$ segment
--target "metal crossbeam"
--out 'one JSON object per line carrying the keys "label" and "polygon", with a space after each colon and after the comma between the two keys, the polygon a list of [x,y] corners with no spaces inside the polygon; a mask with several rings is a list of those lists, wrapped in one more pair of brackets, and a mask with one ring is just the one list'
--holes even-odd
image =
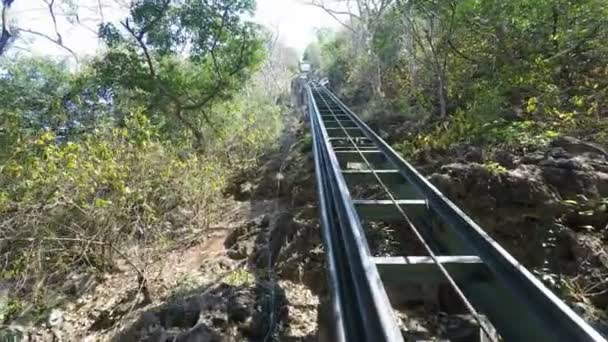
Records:
{"label": "metal crossbeam", "polygon": [[[405,257],[374,257],[373,259],[379,271],[383,281],[395,284],[441,282],[442,276],[435,265],[434,261],[430,257],[424,256],[409,256]],[[486,266],[480,258],[476,256],[439,256],[437,260],[459,281],[478,276],[481,277],[484,272],[487,272]]]}

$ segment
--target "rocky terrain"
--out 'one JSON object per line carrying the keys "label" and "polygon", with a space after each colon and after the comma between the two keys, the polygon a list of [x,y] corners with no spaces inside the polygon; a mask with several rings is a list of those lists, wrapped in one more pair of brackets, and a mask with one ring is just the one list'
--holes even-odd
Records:
{"label": "rocky terrain", "polygon": [[474,147],[463,148],[448,162],[430,174],[430,180],[466,211],[489,233],[520,261],[530,269],[580,313],[604,332],[607,326],[606,313],[608,302],[608,256],[605,245],[608,233],[608,153],[603,147],[568,136],[555,138],[546,148],[519,155],[500,150],[485,154],[482,149]]}

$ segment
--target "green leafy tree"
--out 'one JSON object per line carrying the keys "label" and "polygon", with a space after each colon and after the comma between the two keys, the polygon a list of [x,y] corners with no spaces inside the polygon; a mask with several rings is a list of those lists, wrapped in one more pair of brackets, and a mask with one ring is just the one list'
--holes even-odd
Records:
{"label": "green leafy tree", "polygon": [[134,3],[130,11],[130,16],[121,22],[121,28],[106,24],[99,32],[111,49],[96,64],[97,73],[106,83],[127,89],[132,98],[145,104],[149,114],[165,121],[168,128],[186,128],[194,138],[196,147],[203,148],[205,141],[205,126],[213,127],[212,119],[207,115],[208,108],[220,101],[229,99],[256,70],[263,59],[264,55],[257,25],[243,20],[245,16],[253,14],[254,4],[253,0],[225,1],[209,1],[193,0],[181,1],[159,0],[142,0]]}
{"label": "green leafy tree", "polygon": [[64,103],[64,98],[71,88],[72,76],[67,72],[64,64],[39,58],[27,58],[14,60],[5,59],[0,62],[1,73],[0,78],[0,112],[0,163],[13,152],[14,145],[24,137],[33,133],[44,127],[51,128],[60,127],[65,123],[66,113]]}
{"label": "green leafy tree", "polygon": [[315,42],[311,42],[306,48],[304,52],[302,57],[303,61],[308,62],[314,70],[322,68],[321,67],[321,51],[319,45]]}

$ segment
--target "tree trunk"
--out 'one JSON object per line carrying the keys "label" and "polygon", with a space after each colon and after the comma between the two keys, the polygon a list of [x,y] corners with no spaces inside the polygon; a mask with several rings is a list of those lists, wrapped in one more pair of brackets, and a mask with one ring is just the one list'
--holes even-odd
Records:
{"label": "tree trunk", "polygon": [[416,69],[415,50],[415,41],[413,25],[408,19],[411,14],[410,6],[404,6],[401,4],[399,5],[404,7],[403,14],[404,18],[403,21],[403,25],[405,29],[405,45],[404,47],[407,58],[409,75],[410,75],[410,86],[413,90],[417,85]]}
{"label": "tree trunk", "polygon": [[443,72],[438,72],[438,95],[440,107],[440,118],[444,120],[447,116],[447,94],[445,82],[445,79],[443,75]]}
{"label": "tree trunk", "polygon": [[374,52],[373,57],[375,60],[376,68],[374,90],[375,95],[381,98],[384,98],[384,95],[382,87],[382,69],[380,59]]}
{"label": "tree trunk", "polygon": [[446,67],[447,59],[444,59],[444,64],[440,63],[439,58],[437,52],[434,47],[430,38],[428,39],[432,55],[432,61],[433,69],[435,73],[437,78],[438,86],[437,92],[438,96],[440,111],[439,115],[441,119],[445,119],[447,116],[447,84],[446,73],[447,65]]}
{"label": "tree trunk", "polygon": [[176,103],[175,115],[178,120],[187,128],[191,131],[195,139],[194,144],[194,148],[198,151],[203,151],[205,144],[205,137],[203,131],[198,127],[184,117],[180,103]]}

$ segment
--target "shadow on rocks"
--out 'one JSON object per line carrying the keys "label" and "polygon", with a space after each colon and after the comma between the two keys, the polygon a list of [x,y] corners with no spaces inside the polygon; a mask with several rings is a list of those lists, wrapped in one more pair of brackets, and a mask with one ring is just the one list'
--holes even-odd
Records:
{"label": "shadow on rocks", "polygon": [[[210,342],[215,341],[264,341],[271,328],[269,317],[271,312],[276,317],[281,317],[281,308],[284,304],[280,289],[274,288],[270,282],[261,281],[254,284],[233,285],[225,283],[214,284],[208,287],[193,290],[188,294],[171,300],[164,304],[143,313],[137,321],[114,337],[112,341],[141,341],[154,342],[177,341],[181,342],[192,341]],[[271,306],[270,298],[271,293],[275,293],[275,300]]]}

